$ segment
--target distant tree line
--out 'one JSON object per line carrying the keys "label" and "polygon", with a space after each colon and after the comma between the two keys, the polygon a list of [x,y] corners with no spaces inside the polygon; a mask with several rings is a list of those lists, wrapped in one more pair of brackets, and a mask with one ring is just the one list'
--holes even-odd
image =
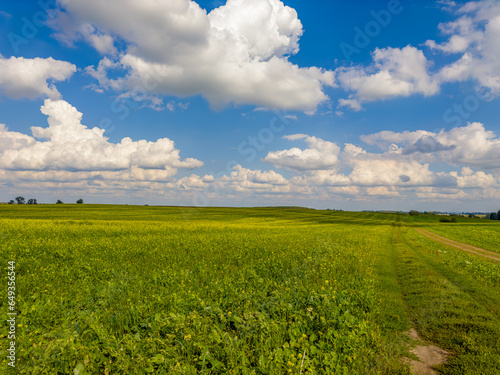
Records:
{"label": "distant tree line", "polygon": [[486,219],[495,220],[500,220],[500,210],[497,212],[488,213],[486,216]]}
{"label": "distant tree line", "polygon": [[[14,199],[15,200],[11,200],[10,199],[9,204],[15,204],[17,203],[18,205],[27,204],[29,205],[38,204],[37,199],[33,198],[31,198],[26,201],[24,197],[20,196],[19,196]],[[78,204],[84,204],[83,199],[79,199],[75,202]],[[62,204],[64,203],[60,200],[58,200],[57,199],[56,204]]]}
{"label": "distant tree line", "polygon": [[[409,213],[409,215],[413,216],[417,216],[420,215],[420,212],[415,210],[410,210]],[[432,211],[424,211],[423,214],[428,215],[436,215],[436,213]]]}
{"label": "distant tree line", "polygon": [[14,203],[21,204],[37,204],[37,199],[33,198],[28,199],[27,203],[25,199],[25,198],[21,196],[19,196],[14,199],[16,200],[11,200],[10,199],[9,204],[16,204]]}
{"label": "distant tree line", "polygon": [[[457,222],[456,217],[462,216],[466,216],[470,218],[478,218],[480,217],[473,213],[466,214],[468,213],[462,213],[462,215],[455,213],[449,213],[451,214],[446,213],[446,217],[453,217],[453,220],[450,218],[440,218],[439,222]],[[485,219],[492,220],[500,220],[500,210],[497,212],[487,213],[485,217]],[[436,215],[436,213],[434,212],[429,212],[427,211],[421,212],[414,210],[410,210],[408,215],[415,216],[422,214],[422,213],[428,215]]]}

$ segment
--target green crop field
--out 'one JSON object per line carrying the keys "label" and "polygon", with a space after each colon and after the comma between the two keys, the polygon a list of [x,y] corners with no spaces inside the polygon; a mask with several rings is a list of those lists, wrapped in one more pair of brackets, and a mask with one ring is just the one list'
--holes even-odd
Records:
{"label": "green crop field", "polygon": [[[462,219],[456,224],[438,223],[437,217],[410,217],[398,214],[366,213],[270,208],[194,208],[82,205],[4,206],[0,206],[0,257],[4,283],[0,309],[5,317],[10,305],[7,297],[8,261],[15,261],[16,355],[15,374],[410,374],[410,349],[415,345],[406,332],[415,327],[422,339],[449,351],[452,356],[437,369],[444,374],[500,374],[500,262],[438,243],[413,230],[416,225],[454,239],[498,252],[499,224],[477,219]],[[0,351],[5,354],[9,344],[7,324],[0,325]],[[0,360],[1,373],[9,373],[8,360],[4,354]],[[466,228],[470,236],[459,229]]]}

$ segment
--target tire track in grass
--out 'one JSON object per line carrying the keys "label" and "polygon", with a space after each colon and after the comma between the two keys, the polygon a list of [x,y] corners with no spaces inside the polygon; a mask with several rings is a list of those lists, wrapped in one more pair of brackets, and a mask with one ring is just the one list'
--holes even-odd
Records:
{"label": "tire track in grass", "polygon": [[[413,344],[411,345],[412,349],[404,355],[400,356],[400,361],[405,364],[410,366],[411,374],[418,375],[432,375],[437,374],[433,367],[445,363],[449,353],[440,348],[422,340],[414,327],[418,325],[418,321],[412,313],[412,308],[408,304],[408,298],[407,287],[402,276],[400,264],[404,252],[407,255],[407,248],[399,236],[399,230],[395,227],[391,232],[390,238],[387,249],[390,250],[383,256],[390,261],[391,265],[380,264],[380,270],[386,269],[391,271],[392,294],[389,299],[392,305],[389,311],[393,311],[403,317],[404,325],[398,327],[400,331],[404,327],[404,334]],[[412,272],[418,273],[419,267],[415,264],[411,265]],[[412,263],[410,258],[403,261],[406,264]]]}
{"label": "tire track in grass", "polygon": [[413,228],[418,232],[434,240],[465,251],[480,255],[487,258],[495,260],[500,262],[500,254],[496,253],[480,248],[453,240],[447,238],[436,234],[427,230],[419,228]]}
{"label": "tire track in grass", "polygon": [[500,320],[500,281],[492,279],[491,273],[486,279],[484,274],[477,274],[469,269],[463,267],[464,261],[470,265],[474,263],[482,263],[481,267],[482,269],[486,266],[491,270],[496,269],[500,272],[495,262],[491,262],[487,259],[473,255],[467,252],[455,251],[455,248],[447,244],[435,241],[427,237],[410,237],[409,232],[405,239],[406,243],[420,253],[422,257],[429,266],[436,269],[462,291],[468,295],[494,315]]}
{"label": "tire track in grass", "polygon": [[409,374],[408,361],[400,359],[409,357],[409,352],[408,347],[411,340],[407,333],[410,327],[399,281],[396,275],[395,265],[396,253],[392,245],[392,236],[393,230],[388,229],[386,233],[386,243],[382,244],[376,258],[377,290],[380,297],[379,308],[377,312],[377,318],[379,326],[387,340],[386,349],[390,356],[389,358],[394,358],[393,362],[388,362],[387,369],[391,368],[390,372],[382,372],[380,373],[401,374]]}
{"label": "tire track in grass", "polygon": [[394,245],[398,253],[398,257],[396,266],[409,316],[422,339],[435,343],[453,353],[447,364],[439,366],[439,371],[446,374],[500,374],[500,321],[498,316],[487,309],[474,295],[475,288],[471,284],[471,279],[447,269],[447,265],[439,262],[439,258],[435,259],[421,246],[417,243],[415,238],[407,239],[401,229],[396,228],[394,236]]}
{"label": "tire track in grass", "polygon": [[[415,280],[412,275],[426,274],[421,266],[415,261],[416,259],[401,237],[399,227],[393,229],[389,246],[392,260],[399,292],[406,311],[406,319],[410,320],[412,328],[406,332],[407,336],[413,340],[415,346],[409,352],[414,356],[413,359],[406,357],[402,358],[402,362],[410,365],[412,374],[417,375],[429,375],[438,374],[433,367],[441,365],[446,361],[449,353],[420,338],[415,327],[422,333],[421,326],[424,322],[420,314],[411,303],[410,298],[418,291],[409,289],[408,281]],[[417,284],[421,285],[420,280]],[[428,314],[422,314],[423,317]]]}

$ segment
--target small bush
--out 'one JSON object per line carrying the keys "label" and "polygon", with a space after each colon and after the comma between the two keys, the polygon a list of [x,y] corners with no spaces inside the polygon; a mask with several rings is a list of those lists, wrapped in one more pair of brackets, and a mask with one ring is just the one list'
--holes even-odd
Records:
{"label": "small bush", "polygon": [[457,223],[457,221],[456,217],[443,217],[439,219],[439,222],[453,223]]}

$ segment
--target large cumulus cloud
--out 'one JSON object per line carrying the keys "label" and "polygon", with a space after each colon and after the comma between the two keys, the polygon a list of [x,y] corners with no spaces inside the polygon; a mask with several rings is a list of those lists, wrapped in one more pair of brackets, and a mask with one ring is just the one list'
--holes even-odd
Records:
{"label": "large cumulus cloud", "polygon": [[42,113],[48,116],[48,127],[31,127],[32,136],[10,131],[5,125],[0,126],[0,169],[15,171],[41,171],[58,170],[74,172],[83,171],[120,171],[133,169],[140,170],[156,169],[168,171],[170,175],[176,173],[177,168],[190,168],[201,167],[203,163],[195,159],[189,158],[182,160],[172,140],[165,138],[152,142],[144,140],[134,141],[129,138],[124,138],[119,144],[110,143],[104,135],[104,129],[95,128],[89,128],[81,123],[82,114],[65,101],[47,99],[41,109]]}
{"label": "large cumulus cloud", "polygon": [[[88,67],[87,72],[99,80],[101,88],[128,91],[144,86],[149,94],[173,95],[182,97],[202,95],[215,107],[222,107],[229,103],[258,105],[270,108],[282,107],[313,112],[319,104],[329,99],[322,89],[324,85],[334,85],[334,73],[315,67],[302,68],[288,61],[288,56],[297,53],[299,49],[299,39],[303,32],[302,25],[295,10],[285,5],[280,0],[231,0],[207,14],[196,2],[188,0],[156,1],[112,0],[104,2],[97,0],[82,1],[60,2],[64,9],[51,22],[52,27],[61,32],[56,37],[69,43],[75,39],[81,38],[92,44],[100,51],[111,56],[103,59],[97,67]],[[111,69],[118,69],[124,73],[118,78],[110,73]],[[126,46],[116,57],[116,48],[121,42]]]}

